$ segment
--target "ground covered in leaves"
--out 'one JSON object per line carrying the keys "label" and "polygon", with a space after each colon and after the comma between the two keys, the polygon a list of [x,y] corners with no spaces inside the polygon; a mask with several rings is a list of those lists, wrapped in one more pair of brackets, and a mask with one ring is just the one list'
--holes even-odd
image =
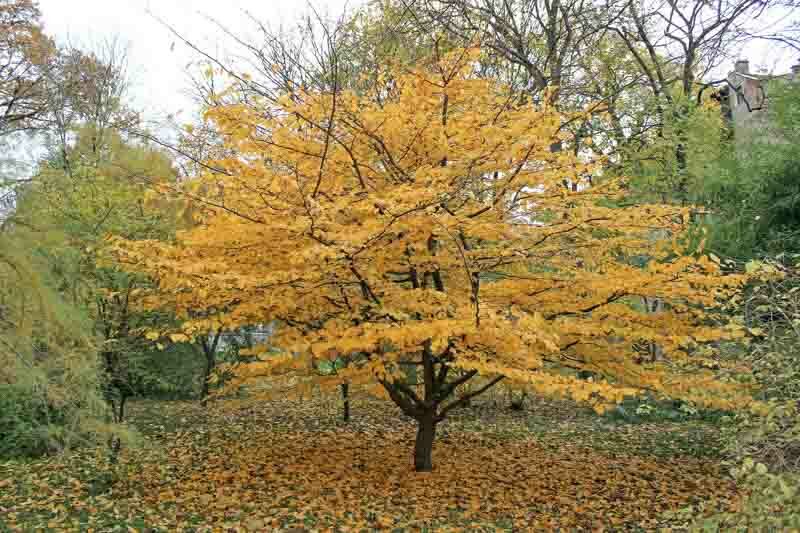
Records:
{"label": "ground covered in leaves", "polygon": [[674,525],[669,513],[704,501],[719,509],[736,506],[737,494],[715,455],[714,427],[699,423],[626,424],[602,419],[568,404],[541,400],[532,401],[524,411],[511,411],[496,402],[485,402],[464,410],[441,426],[434,452],[434,473],[420,474],[412,472],[413,423],[399,417],[393,405],[359,396],[353,402],[353,419],[346,425],[339,420],[333,398],[274,402],[257,407],[203,410],[197,403],[140,401],[132,405],[130,419],[142,435],[140,446],[126,448],[116,468],[109,467],[105,450],[89,450],[39,461],[0,463],[0,531],[34,530],[237,531],[531,531],[536,530],[649,531]]}

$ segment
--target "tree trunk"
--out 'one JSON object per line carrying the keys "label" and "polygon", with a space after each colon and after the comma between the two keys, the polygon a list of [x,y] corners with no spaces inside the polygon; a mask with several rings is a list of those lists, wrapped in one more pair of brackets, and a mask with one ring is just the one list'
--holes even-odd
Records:
{"label": "tree trunk", "polygon": [[350,418],[350,413],[349,390],[349,383],[343,383],[340,385],[343,404],[343,418],[344,422],[349,422]]}
{"label": "tree trunk", "polygon": [[[658,297],[648,298],[650,297],[642,296],[645,307],[647,313],[658,313],[663,311],[664,305],[663,300]],[[655,342],[651,341],[648,344],[648,362],[652,363],[660,360],[663,355],[663,348]]]}
{"label": "tree trunk", "polygon": [[214,366],[214,361],[206,353],[206,364],[204,370],[201,393],[201,403],[204,407],[207,405],[209,390],[209,379]]}
{"label": "tree trunk", "polygon": [[216,351],[222,331],[220,328],[214,335],[213,340],[206,336],[201,338],[201,347],[206,360],[201,391],[201,405],[205,407],[207,405],[209,390],[209,378],[216,365]]}
{"label": "tree trunk", "polygon": [[125,413],[125,405],[127,398],[127,394],[121,393],[119,405],[119,410],[117,416],[117,423],[124,423]]}
{"label": "tree trunk", "polygon": [[[112,419],[117,424],[121,424],[124,422],[125,408],[125,404],[127,396],[123,390],[119,389],[119,402],[115,401],[112,397],[110,401],[112,412]],[[117,464],[120,451],[121,451],[121,440],[119,436],[113,433],[109,438],[108,442],[109,452],[109,460],[111,464]]]}
{"label": "tree trunk", "polygon": [[435,437],[436,422],[435,417],[435,412],[431,410],[422,415],[418,420],[418,430],[415,443],[414,458],[415,471],[420,472],[428,472],[432,471],[432,450]]}

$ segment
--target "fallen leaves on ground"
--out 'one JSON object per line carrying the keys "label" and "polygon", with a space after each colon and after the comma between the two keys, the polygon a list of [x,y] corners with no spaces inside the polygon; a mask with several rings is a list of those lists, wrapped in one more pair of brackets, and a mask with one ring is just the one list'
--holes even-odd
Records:
{"label": "fallen leaves on ground", "polygon": [[[552,433],[515,431],[512,438],[499,438],[496,432],[504,426],[505,412],[486,410],[484,431],[479,431],[481,416],[464,415],[443,427],[434,450],[434,473],[412,472],[413,424],[398,417],[391,406],[369,400],[360,403],[352,423],[344,426],[335,416],[320,416],[320,402],[284,402],[232,413],[203,411],[193,404],[172,403],[167,417],[163,408],[134,409],[143,432],[153,444],[127,451],[105,491],[97,489],[102,483],[102,456],[85,453],[28,464],[23,476],[21,465],[0,467],[0,516],[8,516],[6,527],[15,530],[35,522],[58,530],[119,525],[160,530],[273,531],[417,531],[426,526],[438,530],[613,530],[657,527],[664,513],[710,499],[725,507],[735,500],[735,486],[722,475],[717,462],[696,457],[637,455],[622,447],[591,447],[593,439],[558,438]],[[550,417],[552,424],[591,425],[593,418],[557,421]],[[597,428],[585,435],[603,436]]]}

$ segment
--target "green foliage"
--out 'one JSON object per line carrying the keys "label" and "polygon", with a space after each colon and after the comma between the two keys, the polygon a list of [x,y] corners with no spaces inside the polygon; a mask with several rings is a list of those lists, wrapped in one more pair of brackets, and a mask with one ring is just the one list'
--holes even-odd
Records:
{"label": "green foliage", "polygon": [[28,455],[67,448],[79,442],[93,440],[111,431],[104,421],[106,410],[100,394],[100,376],[97,364],[95,339],[86,333],[91,329],[85,315],[58,290],[58,285],[45,258],[32,252],[38,245],[49,242],[47,234],[38,234],[22,226],[0,233],[0,385],[2,400],[0,407],[0,455]]}
{"label": "green foliage", "polygon": [[[56,227],[61,229],[67,238],[69,246],[98,246],[107,234],[129,235],[133,238],[167,238],[174,229],[174,214],[163,205],[152,205],[146,201],[146,192],[151,185],[171,181],[175,175],[170,159],[162,152],[150,146],[133,143],[110,131],[105,132],[100,141],[94,128],[84,127],[76,132],[76,141],[65,154],[58,154],[45,161],[29,188],[21,196],[16,209],[16,218],[40,227]],[[78,248],[81,253],[91,251]]]}
{"label": "green foliage", "polygon": [[[175,229],[175,212],[170,204],[149,202],[146,193],[151,185],[173,181],[175,173],[167,156],[155,148],[125,140],[118,133],[88,125],[78,128],[75,141],[65,152],[56,154],[44,162],[30,187],[21,196],[15,215],[17,220],[46,231],[57,231],[60,239],[48,246],[39,246],[36,251],[47,258],[54,275],[60,279],[60,290],[69,290],[76,305],[86,310],[92,322],[89,326],[100,339],[99,351],[104,377],[106,396],[118,402],[133,394],[150,393],[185,396],[191,393],[191,382],[197,376],[191,366],[176,380],[174,367],[169,378],[161,376],[163,352],[143,336],[142,329],[172,320],[168,315],[141,312],[136,309],[135,295],[148,281],[121,271],[115,265],[102,262],[105,237],[110,233],[127,235],[132,238],[168,239]],[[170,349],[170,355],[164,359],[174,365],[177,361],[175,354],[185,355],[186,349]]]}
{"label": "green foliage", "polygon": [[711,208],[714,214],[707,220],[710,248],[720,255],[745,260],[758,256],[800,252],[800,156],[797,151],[800,140],[800,84],[776,84],[768,87],[769,101],[767,126],[750,135],[741,132],[740,139],[733,142],[706,175],[697,199]]}
{"label": "green foliage", "polygon": [[726,413],[718,410],[698,408],[691,403],[668,399],[660,399],[646,396],[641,398],[629,398],[614,409],[605,414],[604,418],[623,423],[639,424],[644,423],[676,422],[701,421],[715,423],[720,421]]}
{"label": "green foliage", "polygon": [[142,351],[132,362],[136,365],[135,371],[136,381],[133,385],[134,396],[167,399],[189,399],[198,397],[205,361],[202,353],[194,345],[185,343],[176,343],[165,346],[163,350],[159,350],[155,347],[151,347]]}
{"label": "green foliage", "polygon": [[[66,447],[81,441],[120,433],[121,427],[110,425],[106,400],[120,401],[131,394],[155,391],[187,396],[197,375],[191,366],[182,378],[159,376],[163,354],[138,331],[156,321],[168,321],[172,317],[135,311],[131,295],[143,281],[102,263],[104,240],[108,232],[127,234],[133,237],[168,238],[174,228],[174,214],[165,204],[149,205],[145,196],[149,181],[175,179],[169,158],[154,148],[125,141],[119,134],[84,125],[75,132],[75,142],[58,155],[43,162],[33,180],[17,190],[16,204],[0,236],[0,354],[4,363],[0,383],[10,391],[4,401],[6,409],[1,447],[6,453],[34,454]],[[184,357],[187,350],[170,348],[172,365]]]}
{"label": "green foliage", "polygon": [[742,411],[734,414],[723,427],[722,438],[724,450],[734,467],[732,472],[748,493],[737,512],[715,514],[695,521],[694,529],[710,531],[784,531],[800,529],[800,361],[796,355],[800,346],[800,276],[795,265],[800,249],[800,156],[796,153],[800,142],[800,85],[776,83],[766,88],[769,99],[767,121],[759,131],[740,131],[707,174],[697,198],[711,208],[712,214],[704,220],[708,247],[719,255],[748,262],[748,270],[757,275],[758,265],[752,258],[767,256],[774,258],[766,272],[750,285],[746,294],[744,313],[748,324],[759,338],[742,354],[743,362],[751,367],[759,387],[758,398],[769,407],[765,412]]}
{"label": "green foliage", "polygon": [[651,99],[642,104],[641,113],[650,120],[661,120],[661,125],[648,131],[645,122],[641,127],[645,132],[639,138],[629,141],[621,151],[622,164],[619,170],[622,174],[630,177],[634,194],[651,201],[686,203],[697,198],[704,186],[708,175],[715,167],[727,148],[726,142],[727,132],[718,106],[705,102],[698,105],[695,101],[676,94],[671,102]]}
{"label": "green foliage", "polygon": [[769,275],[755,281],[749,289],[745,302],[748,320],[760,340],[751,344],[742,357],[744,363],[751,367],[759,387],[757,398],[769,406],[765,412],[740,411],[732,415],[722,427],[722,445],[737,481],[747,492],[741,506],[736,512],[716,514],[696,521],[695,528],[709,531],[779,531],[796,530],[800,525],[800,420],[797,415],[800,404],[800,361],[796,356],[800,343],[800,273],[786,268],[780,270],[773,265]]}
{"label": "green foliage", "polygon": [[18,385],[0,384],[0,457],[33,457],[61,447],[65,420],[65,412],[54,408],[46,399],[37,394],[33,388]]}

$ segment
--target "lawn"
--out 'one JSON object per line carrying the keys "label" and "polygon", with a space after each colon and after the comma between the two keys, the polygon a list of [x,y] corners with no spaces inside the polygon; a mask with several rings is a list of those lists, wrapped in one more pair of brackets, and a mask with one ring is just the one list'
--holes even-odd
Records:
{"label": "lawn", "polygon": [[134,401],[129,419],[140,435],[138,445],[126,447],[115,468],[108,463],[106,450],[94,449],[36,461],[0,463],[0,531],[36,530],[65,531],[428,531],[647,531],[679,526],[670,513],[705,501],[712,510],[735,506],[738,496],[718,457],[715,426],[695,421],[631,424],[600,417],[568,403],[535,399],[522,411],[510,411],[499,396],[489,397],[452,417],[439,428],[434,453],[434,473],[412,472],[413,423],[400,417],[392,404],[355,394],[352,420],[346,424],[339,419],[335,397],[318,397],[234,408],[221,402],[205,411],[197,402]]}

